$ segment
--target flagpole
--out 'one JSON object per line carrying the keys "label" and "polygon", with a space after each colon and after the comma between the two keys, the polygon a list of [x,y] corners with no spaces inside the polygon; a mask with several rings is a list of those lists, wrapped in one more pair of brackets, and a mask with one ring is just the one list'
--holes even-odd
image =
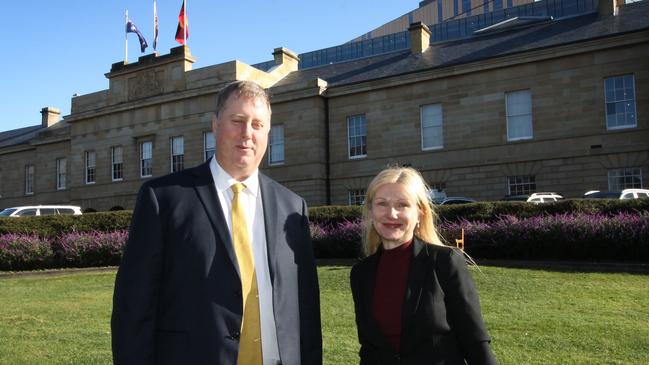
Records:
{"label": "flagpole", "polygon": [[184,45],[187,46],[187,31],[188,27],[187,18],[187,2],[188,1],[184,0],[184,10],[183,14],[184,18],[184,26],[183,33],[184,41]]}
{"label": "flagpole", "polygon": [[125,13],[125,24],[124,28],[125,32],[125,58],[124,63],[127,64],[128,62],[128,32],[126,32],[126,27],[128,23],[128,11],[126,8]]}

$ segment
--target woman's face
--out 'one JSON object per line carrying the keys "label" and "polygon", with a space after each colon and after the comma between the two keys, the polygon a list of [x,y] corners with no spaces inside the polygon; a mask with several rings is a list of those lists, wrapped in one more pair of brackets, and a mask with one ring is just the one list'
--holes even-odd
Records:
{"label": "woman's face", "polygon": [[404,186],[399,183],[390,183],[382,185],[378,188],[372,201],[370,209],[373,226],[381,238],[382,244],[385,249],[393,248],[409,241],[413,238],[414,231],[422,215],[418,207],[414,198],[410,196]]}

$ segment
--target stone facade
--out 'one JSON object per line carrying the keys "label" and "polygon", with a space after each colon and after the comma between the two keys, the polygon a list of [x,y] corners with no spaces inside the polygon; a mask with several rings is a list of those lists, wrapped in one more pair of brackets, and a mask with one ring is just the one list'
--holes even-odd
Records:
{"label": "stone facade", "polygon": [[[186,46],[173,49],[169,55],[146,55],[133,64],[115,63],[108,74],[109,89],[73,98],[71,114],[52,125],[52,114],[43,113],[43,127],[32,132],[33,137],[19,143],[0,145],[0,208],[19,205],[62,203],[79,205],[85,210],[132,209],[141,182],[171,172],[171,137],[184,137],[184,166],[191,167],[204,162],[204,134],[209,132],[216,95],[229,80],[254,80],[270,90],[273,125],[284,125],[284,163],[271,165],[265,157],[261,170],[304,197],[310,206],[348,204],[350,191],[363,191],[376,172],[390,164],[409,165],[419,169],[431,185],[444,187],[448,195],[468,196],[479,200],[496,200],[510,193],[509,178],[515,176],[534,176],[537,191],[557,191],[568,197],[580,197],[587,190],[609,190],[608,172],[629,167],[640,170],[642,182],[647,181],[649,160],[649,29],[432,68],[423,67],[414,72],[389,74],[353,82],[336,82],[340,75],[322,79],[318,69],[297,71],[297,56],[283,47],[274,51],[276,66],[265,72],[238,61],[192,70],[193,57]],[[637,125],[631,128],[607,129],[605,106],[605,78],[633,74]],[[532,107],[532,139],[508,140],[506,93],[528,89]],[[442,147],[422,149],[421,106],[440,104],[442,112]],[[349,158],[348,116],[364,115],[367,127],[366,156]],[[140,143],[152,142],[152,177],[140,177]],[[123,177],[113,180],[111,148],[120,147],[123,154]],[[95,182],[86,182],[85,152],[96,153]],[[66,158],[66,183],[63,189],[56,188],[57,158]],[[34,194],[25,194],[25,165],[34,165]],[[414,62],[441,49],[433,46],[426,50],[425,42],[409,56]],[[411,32],[424,32],[425,26],[411,27]]]}

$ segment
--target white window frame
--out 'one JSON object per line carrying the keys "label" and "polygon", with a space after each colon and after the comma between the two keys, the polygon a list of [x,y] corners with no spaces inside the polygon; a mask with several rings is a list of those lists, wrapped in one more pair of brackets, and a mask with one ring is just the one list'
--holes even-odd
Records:
{"label": "white window frame", "polygon": [[[604,78],[604,94],[605,102],[604,104],[607,130],[615,130],[633,128],[637,128],[637,114],[636,103],[635,80],[633,74],[615,76]],[[624,124],[616,124],[622,116]],[[615,113],[609,114],[609,108],[615,109]],[[631,122],[627,121],[631,118]],[[615,121],[615,125],[611,124]]]}
{"label": "white window frame", "polygon": [[272,125],[269,136],[269,144],[268,163],[270,166],[283,165],[285,162],[285,149],[284,128],[284,124]]}
{"label": "white window frame", "polygon": [[181,171],[184,169],[184,137],[182,136],[170,137],[170,169],[171,173]]}
{"label": "white window frame", "polygon": [[366,191],[363,189],[352,189],[348,190],[348,205],[352,206],[353,205],[361,205],[364,203],[365,199]]}
{"label": "white window frame", "polygon": [[215,138],[212,132],[210,131],[208,132],[204,132],[203,135],[203,156],[204,160],[202,161],[206,161],[210,159],[216,152],[215,148],[216,146]]}
{"label": "white window frame", "polygon": [[[142,141],[139,143],[140,157],[140,162],[139,166],[140,170],[140,177],[143,178],[151,177],[153,172],[153,141]],[[148,174],[146,174],[146,169],[150,170]],[[146,149],[145,146],[150,146]],[[148,165],[145,168],[145,164]]]}
{"label": "white window frame", "polygon": [[111,171],[112,181],[114,182],[123,180],[124,171],[123,160],[123,150],[122,146],[112,146],[111,149]]}
{"label": "white window frame", "polygon": [[[421,149],[424,151],[441,149],[444,147],[443,126],[443,111],[441,102],[434,104],[429,104],[420,106],[420,113]],[[439,130],[438,134],[439,138],[435,138],[435,133],[427,139],[431,142],[428,146],[426,143],[427,137],[427,131],[434,131]],[[424,117],[429,116],[429,119]]]}
{"label": "white window frame", "polygon": [[67,158],[56,158],[56,186],[57,190],[62,190],[66,189],[67,169]]}
{"label": "white window frame", "polygon": [[[536,191],[536,175],[518,175],[516,176],[508,176],[508,195],[530,195]],[[512,186],[520,186],[522,191],[518,191],[512,192]],[[533,184],[533,188],[524,189],[524,186],[532,186]]]}
{"label": "white window frame", "polygon": [[[348,159],[354,159],[363,158],[367,157],[367,122],[365,114],[358,114],[347,117],[347,123]],[[362,152],[364,146],[364,153],[360,153],[352,155],[352,148],[360,148]],[[359,145],[356,145],[356,141],[361,141]]]}
{"label": "white window frame", "polygon": [[85,184],[95,184],[96,180],[96,151],[84,151],[85,170],[84,174],[85,178]]}
{"label": "white window frame", "polygon": [[[625,168],[612,169],[607,171],[608,185],[609,191],[621,191],[625,189],[634,188],[643,188],[642,171],[642,167],[627,167]],[[635,179],[637,183],[633,181]]]}
{"label": "white window frame", "polygon": [[[509,141],[528,140],[533,138],[534,130],[533,132],[532,97],[531,89],[523,89],[525,90],[510,91],[505,93],[505,99],[507,131],[507,140]],[[510,132],[510,128],[514,122],[512,119],[517,118],[523,118],[528,116],[526,123],[529,123],[529,135],[519,136],[512,136]],[[529,103],[529,108],[523,107],[519,110],[512,105],[515,97],[523,97],[526,96]]]}
{"label": "white window frame", "polygon": [[25,165],[25,179],[24,181],[25,195],[33,195],[34,193],[34,182],[35,168],[33,164],[29,164]]}

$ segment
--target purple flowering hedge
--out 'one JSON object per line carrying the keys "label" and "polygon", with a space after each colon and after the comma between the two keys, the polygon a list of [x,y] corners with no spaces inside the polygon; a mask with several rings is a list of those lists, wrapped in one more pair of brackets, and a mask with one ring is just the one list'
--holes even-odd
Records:
{"label": "purple flowering hedge", "polygon": [[327,223],[323,224],[311,223],[310,227],[314,253],[316,258],[356,258],[361,256],[361,235],[362,229],[361,224],[361,220],[358,218],[353,220],[344,221],[336,223]]}
{"label": "purple flowering hedge", "polygon": [[[622,260],[649,261],[649,210],[644,202],[639,201],[629,204],[616,201],[604,202],[573,201],[562,204],[547,204],[542,210],[530,204],[497,204],[482,203],[438,208],[440,215],[439,231],[448,243],[454,242],[462,228],[465,232],[465,249],[473,258],[588,260]],[[25,270],[49,268],[119,265],[128,234],[127,230],[131,212],[90,213],[78,217],[64,216],[53,217],[0,218],[0,270]],[[361,256],[361,225],[358,207],[325,207],[315,214],[311,211],[311,231],[315,256],[319,258],[357,258]]]}
{"label": "purple flowering hedge", "polygon": [[[440,234],[447,243],[455,243],[454,239],[459,237],[462,228],[465,233],[465,250],[474,258],[584,260],[626,260],[645,261],[649,260],[649,212],[637,212],[635,213],[618,213],[610,215],[582,213],[568,214],[543,215],[527,218],[519,218],[509,215],[500,216],[487,221],[474,221],[444,222],[439,225]],[[321,225],[312,223],[311,228],[315,255],[319,258],[356,258],[361,256],[361,225],[358,219],[336,224]]]}
{"label": "purple flowering hedge", "polygon": [[457,232],[464,228],[465,234],[465,249],[470,255],[481,258],[529,259],[602,260],[628,260],[645,261],[649,260],[649,212],[638,212],[634,213],[619,213],[611,215],[579,213],[570,214],[545,215],[528,218],[521,218],[505,215],[489,222],[479,221],[448,222],[440,225],[441,232]]}
{"label": "purple flowering hedge", "polygon": [[0,237],[0,270],[24,270],[46,268],[53,266],[53,252],[50,243],[47,239],[42,239],[35,235],[21,234],[2,234]]}
{"label": "purple flowering hedge", "polygon": [[42,238],[35,234],[0,234],[0,270],[7,271],[70,267],[93,267],[113,265],[118,265],[121,259],[123,249],[128,235],[126,231],[110,232],[67,233],[55,238]]}

